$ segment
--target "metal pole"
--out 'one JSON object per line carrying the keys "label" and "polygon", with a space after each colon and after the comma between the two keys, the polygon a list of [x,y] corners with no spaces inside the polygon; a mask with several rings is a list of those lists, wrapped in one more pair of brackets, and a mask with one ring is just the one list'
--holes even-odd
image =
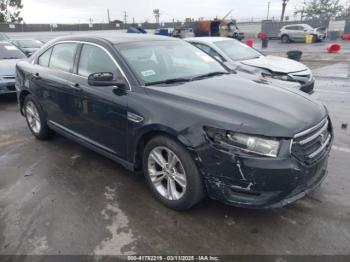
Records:
{"label": "metal pole", "polygon": [[128,16],[126,11],[124,11],[124,30],[126,28],[127,18]]}
{"label": "metal pole", "polygon": [[266,20],[268,20],[269,19],[270,7],[271,2],[269,0],[268,5],[267,16]]}
{"label": "metal pole", "polygon": [[108,23],[110,23],[110,13],[109,9],[107,9],[107,13]]}

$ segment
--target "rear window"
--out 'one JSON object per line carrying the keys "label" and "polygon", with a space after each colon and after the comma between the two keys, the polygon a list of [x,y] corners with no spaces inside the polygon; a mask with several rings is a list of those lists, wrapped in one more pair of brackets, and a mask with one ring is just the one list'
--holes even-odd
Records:
{"label": "rear window", "polygon": [[21,59],[26,58],[25,54],[16,47],[13,45],[9,43],[2,43],[4,44],[0,44],[0,59]]}

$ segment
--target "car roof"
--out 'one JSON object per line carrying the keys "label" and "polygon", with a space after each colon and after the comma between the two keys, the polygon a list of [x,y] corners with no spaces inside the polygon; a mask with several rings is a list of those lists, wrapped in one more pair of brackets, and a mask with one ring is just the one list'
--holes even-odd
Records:
{"label": "car roof", "polygon": [[307,24],[288,24],[290,25],[286,25],[283,27],[292,26],[311,26]]}
{"label": "car roof", "polygon": [[231,38],[223,37],[194,37],[190,38],[186,38],[183,40],[192,42],[191,41],[207,43],[212,43],[222,41],[232,40],[233,41],[238,41],[236,40]]}
{"label": "car roof", "polygon": [[121,33],[115,32],[117,33],[99,34],[94,36],[90,35],[75,35],[60,37],[55,39],[54,42],[63,41],[87,41],[102,40],[100,39],[106,40],[114,44],[133,42],[156,41],[180,41],[179,39],[171,38],[173,37],[164,36],[160,36],[147,34],[125,33]]}
{"label": "car roof", "polygon": [[30,41],[28,40],[33,41],[41,41],[33,38],[12,38],[8,41]]}

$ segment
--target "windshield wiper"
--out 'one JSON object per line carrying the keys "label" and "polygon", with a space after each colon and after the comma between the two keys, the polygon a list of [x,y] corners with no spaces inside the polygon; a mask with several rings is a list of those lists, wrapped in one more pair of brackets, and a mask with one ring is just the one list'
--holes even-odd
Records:
{"label": "windshield wiper", "polygon": [[174,79],[170,79],[158,81],[145,83],[146,86],[162,84],[169,84],[183,82],[188,82],[192,80],[188,78],[172,78]]}
{"label": "windshield wiper", "polygon": [[205,74],[197,76],[192,78],[191,81],[196,80],[197,80],[210,77],[222,75],[231,74],[228,72],[219,71],[215,72],[212,72]]}

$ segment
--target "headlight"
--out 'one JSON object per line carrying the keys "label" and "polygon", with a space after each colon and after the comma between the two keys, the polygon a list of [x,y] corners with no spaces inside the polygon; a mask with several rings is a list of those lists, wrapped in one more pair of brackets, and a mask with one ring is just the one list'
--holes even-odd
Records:
{"label": "headlight", "polygon": [[263,71],[261,74],[263,78],[268,80],[274,78],[272,79],[276,79],[284,81],[294,81],[294,79],[290,76],[286,74],[281,74],[271,73],[267,71]]}
{"label": "headlight", "polygon": [[277,157],[279,150],[280,146],[280,142],[278,139],[270,138],[259,136],[255,136],[241,133],[230,131],[209,127],[205,127],[204,129],[210,139],[215,143],[225,147],[235,148],[247,153],[270,157]]}

